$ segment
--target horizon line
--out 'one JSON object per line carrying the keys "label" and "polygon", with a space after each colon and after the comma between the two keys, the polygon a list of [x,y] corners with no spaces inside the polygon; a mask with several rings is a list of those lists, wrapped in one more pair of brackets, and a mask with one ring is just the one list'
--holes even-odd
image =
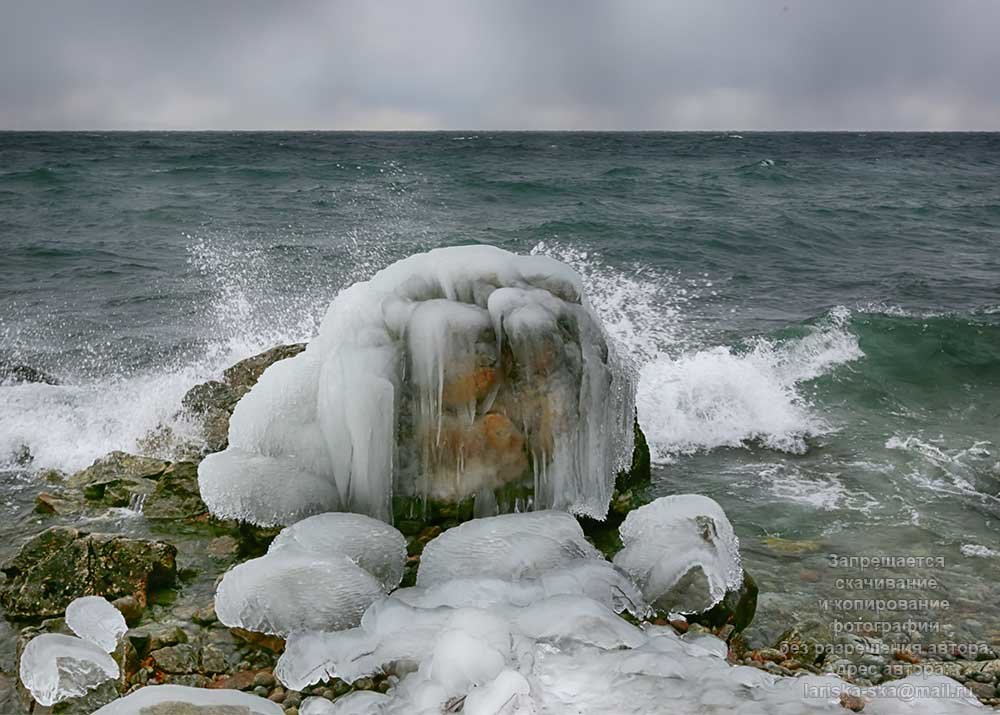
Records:
{"label": "horizon line", "polygon": [[737,128],[715,129],[564,129],[509,129],[499,128],[419,129],[405,128],[383,129],[347,128],[326,129],[322,128],[156,128],[8,128],[0,127],[0,133],[146,133],[150,132],[165,133],[381,133],[385,134],[446,133],[547,133],[609,134],[618,133],[640,134],[697,133],[822,133],[826,134],[845,133],[920,134],[967,133],[1000,133],[1000,128],[988,129],[878,129],[868,128],[826,129],[820,128],[798,129],[741,129]]}

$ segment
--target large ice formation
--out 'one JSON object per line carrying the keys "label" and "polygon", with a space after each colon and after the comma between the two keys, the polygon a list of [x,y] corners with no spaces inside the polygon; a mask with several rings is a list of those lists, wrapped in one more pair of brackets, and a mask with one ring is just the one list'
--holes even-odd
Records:
{"label": "large ice formation", "polygon": [[[477,520],[451,530],[428,543],[434,576],[429,584],[400,589],[370,605],[355,628],[335,631],[301,631],[290,634],[274,673],[286,687],[297,690],[337,676],[348,682],[388,672],[392,686],[387,694],[357,693],[330,704],[322,700],[303,702],[302,715],[428,715],[460,711],[469,715],[604,715],[611,713],[706,715],[832,714],[845,712],[837,699],[850,686],[832,675],[782,678],[754,668],[729,665],[727,644],[714,636],[692,632],[680,637],[672,628],[648,624],[638,627],[615,614],[628,600],[642,601],[623,573],[587,553],[563,512],[546,511]],[[912,676],[877,693],[864,711],[885,715],[963,715],[980,711],[973,695],[953,681]],[[671,537],[662,527],[678,518],[717,517],[710,500],[656,506],[642,517],[640,531],[624,530],[630,539]],[[920,686],[935,688],[947,698],[901,701],[894,696],[904,687],[915,693]],[[523,562],[511,560],[512,545],[525,550]],[[674,525],[683,537],[677,548],[687,548],[686,527]]]}
{"label": "large ice formation", "polygon": [[78,636],[97,645],[109,654],[116,649],[118,642],[128,629],[124,618],[120,611],[104,598],[99,596],[86,596],[75,599],[67,607],[65,613],[66,625]]}
{"label": "large ice formation", "polygon": [[517,503],[604,518],[616,473],[632,452],[634,380],[585,299],[580,277],[566,265],[543,256],[518,256],[491,246],[461,246],[414,255],[341,292],[331,304],[317,336],[301,354],[271,366],[237,406],[231,421],[228,450],[208,456],[198,468],[201,494],[214,515],[267,525],[291,523],[316,513],[345,509],[390,521],[393,495],[452,501],[475,495],[480,512]]}
{"label": "large ice formation", "polygon": [[614,556],[614,564],[632,576],[648,602],[663,610],[684,613],[703,612],[721,601],[727,591],[738,588],[743,578],[737,538],[727,517],[716,501],[700,495],[689,494],[662,497],[629,513],[619,529],[624,548]]}
{"label": "large ice formation", "polygon": [[244,628],[255,632],[283,635],[302,630],[337,630],[356,626],[366,608],[398,585],[401,580],[406,553],[406,540],[399,531],[384,522],[359,514],[332,512],[309,517],[278,532],[266,555],[237,565],[225,574],[216,591],[215,608],[217,616],[224,625]]}
{"label": "large ice formation", "polygon": [[114,701],[95,711],[92,715],[159,715],[163,713],[183,713],[187,715],[269,715],[283,715],[284,711],[280,705],[264,698],[235,690],[198,688],[171,684],[147,686],[139,689],[125,697]]}
{"label": "large ice formation", "polygon": [[67,699],[81,696],[106,681],[119,677],[119,667],[112,657],[100,646],[81,638],[60,634],[47,633],[34,637],[25,647],[21,655],[19,666],[19,675],[21,682],[39,704],[49,706]]}

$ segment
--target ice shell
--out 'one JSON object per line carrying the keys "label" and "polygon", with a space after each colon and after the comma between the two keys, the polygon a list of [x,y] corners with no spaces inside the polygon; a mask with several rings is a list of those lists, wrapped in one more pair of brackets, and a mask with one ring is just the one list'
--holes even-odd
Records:
{"label": "ice shell", "polygon": [[97,645],[107,653],[111,653],[116,649],[118,642],[128,629],[124,618],[120,611],[104,598],[99,596],[86,596],[75,599],[66,607],[65,620],[68,627],[78,636]]}
{"label": "ice shell", "polygon": [[284,636],[295,631],[308,630],[338,630],[357,626],[365,610],[375,601],[385,595],[382,585],[377,579],[346,556],[334,554],[323,556],[300,551],[294,548],[283,548],[237,565],[225,574],[216,591],[215,608],[219,621],[228,627],[240,627],[254,632]]}
{"label": "ice shell", "polygon": [[19,674],[21,682],[39,704],[49,706],[67,699],[80,696],[104,682],[119,677],[119,667],[107,652],[94,643],[77,637],[59,634],[43,634],[31,639],[22,652],[19,665]]}

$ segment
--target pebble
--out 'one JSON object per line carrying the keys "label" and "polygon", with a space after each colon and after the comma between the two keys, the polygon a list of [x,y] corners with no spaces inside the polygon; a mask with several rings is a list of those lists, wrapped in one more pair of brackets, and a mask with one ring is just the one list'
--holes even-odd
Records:
{"label": "pebble", "polygon": [[275,676],[271,673],[265,671],[256,674],[254,678],[254,686],[262,686],[266,688],[270,688],[274,686],[276,682]]}
{"label": "pebble", "polygon": [[261,685],[259,685],[254,687],[252,692],[259,697],[266,698],[268,695],[268,689]]}
{"label": "pebble", "polygon": [[283,702],[286,712],[291,708],[297,709],[301,702],[301,695],[296,691],[289,691],[286,696]]}

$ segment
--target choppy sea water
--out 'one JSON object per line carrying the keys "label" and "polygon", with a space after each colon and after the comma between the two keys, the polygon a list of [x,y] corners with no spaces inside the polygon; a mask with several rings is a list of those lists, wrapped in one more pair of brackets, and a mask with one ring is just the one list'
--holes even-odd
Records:
{"label": "choppy sea water", "polygon": [[[57,377],[60,384],[0,384],[0,556],[43,525],[29,510],[41,468],[79,469],[112,449],[134,449],[138,438],[173,414],[184,391],[235,361],[277,343],[307,340],[336,291],[407,254],[439,246],[478,242],[565,259],[583,274],[592,301],[639,370],[639,418],[653,449],[657,493],[701,492],[722,503],[741,538],[745,561],[763,590],[756,637],[764,641],[793,620],[871,621],[822,600],[889,597],[948,600],[948,608],[886,615],[939,624],[926,640],[1000,644],[1000,352],[1000,134],[441,133],[0,133],[0,365],[29,365]],[[936,587],[848,591],[843,578],[934,577]],[[846,557],[933,557],[933,566],[837,567],[830,554]]]}

